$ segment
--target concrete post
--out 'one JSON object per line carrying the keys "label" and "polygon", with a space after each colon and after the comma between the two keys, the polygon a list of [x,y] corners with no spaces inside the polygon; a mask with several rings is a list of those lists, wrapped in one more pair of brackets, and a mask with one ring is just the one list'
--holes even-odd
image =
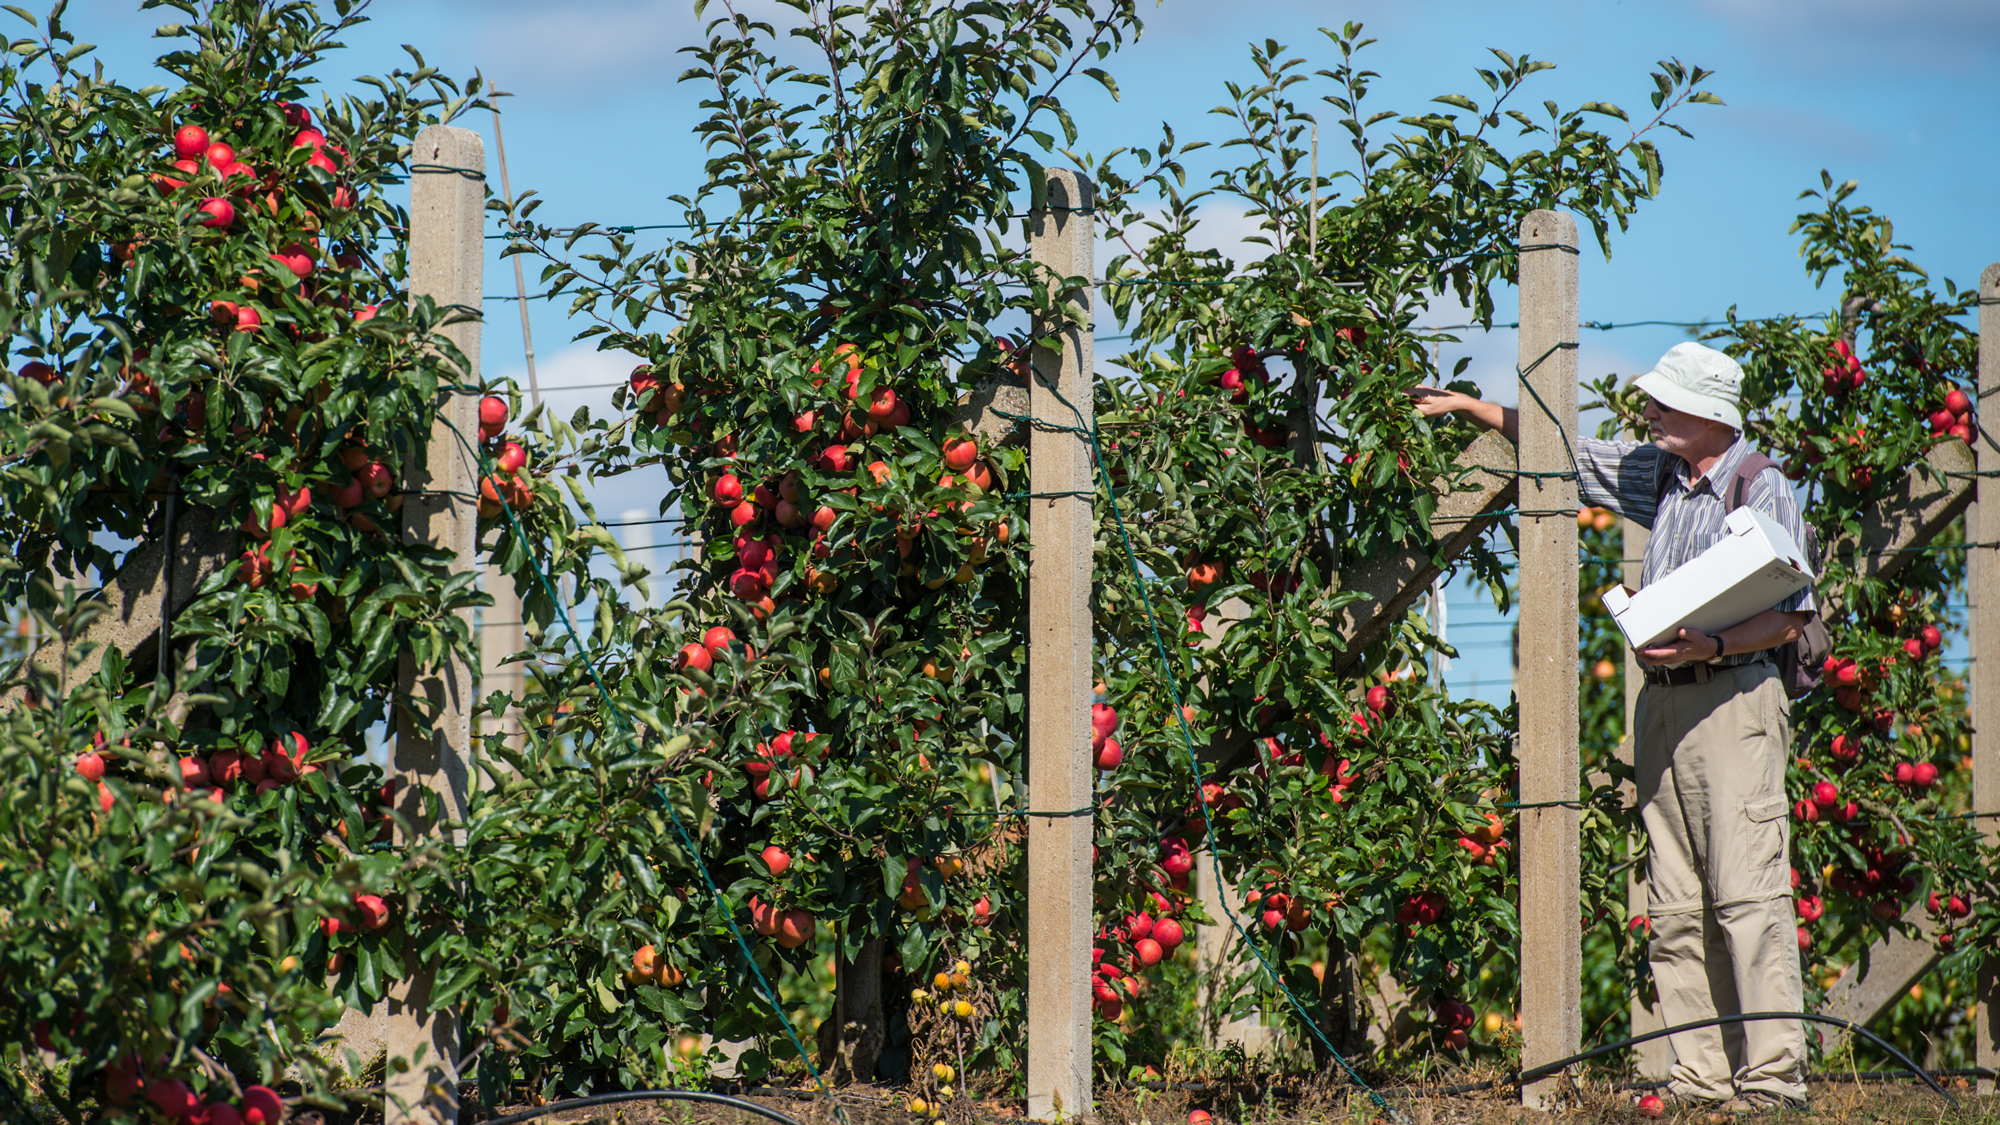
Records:
{"label": "concrete post", "polygon": [[[1198,1005],[1209,1012],[1228,1009],[1243,985],[1235,956],[1241,942],[1227,918],[1242,915],[1242,899],[1235,887],[1222,884],[1215,873],[1212,858],[1202,841],[1195,841],[1199,847],[1193,874],[1197,896],[1208,916],[1219,919],[1219,924],[1195,927],[1197,963],[1199,968]],[[1214,1039],[1206,1045],[1217,1048],[1234,1042],[1250,1057],[1268,1056],[1277,1050],[1277,1030],[1264,1024],[1261,1012],[1250,1016],[1216,1022]],[[1231,598],[1210,608],[1200,644],[1206,649],[1220,644],[1233,624],[1248,618],[1252,607],[1242,599]]]}
{"label": "concrete post", "polygon": [[[1093,802],[1090,713],[1093,680],[1091,603],[1093,522],[1091,440],[1077,432],[1036,430],[1030,435],[1030,484],[1037,493],[1081,493],[1030,501],[1028,791],[1032,808],[1054,811],[1085,808]],[[1093,889],[1091,816],[1030,818],[1028,825],[1028,1117],[1040,1120],[1092,1117],[1090,971]],[[1036,339],[1059,339],[1061,351],[1037,345],[1032,354],[1031,415],[1048,423],[1086,429],[1093,426],[1092,288],[1079,288],[1060,295],[1068,316],[1043,316],[1034,327]],[[1048,172],[1046,208],[1030,218],[1030,253],[1051,277],[1092,277],[1094,272],[1094,185],[1077,171],[1059,169]]]}
{"label": "concrete post", "polygon": [[[479,312],[483,261],[484,151],[480,135],[457,127],[429,126],[418,137],[412,154],[410,276],[412,295]],[[463,817],[471,748],[474,672],[469,660],[454,657],[427,671],[405,656],[401,671],[401,691],[423,701],[428,715],[399,712],[395,762],[398,777],[397,806],[416,838],[434,835],[439,821],[427,814],[425,797],[435,794],[445,819]],[[384,1029],[387,1056],[412,1059],[410,1069],[387,1076],[386,1122],[456,1122],[458,1033],[452,1012],[430,1010],[427,1000],[436,975],[430,965],[414,964],[415,947],[405,947],[405,978],[390,991]],[[477,466],[463,442],[477,440],[477,392],[449,394],[434,425],[424,467],[405,467],[404,538],[450,551],[462,566],[477,566]],[[476,318],[444,330],[469,364],[458,380],[465,385],[478,384],[480,326]],[[462,611],[470,630],[472,610]]]}
{"label": "concrete post", "polygon": [[[1972,726],[1973,810],[1981,813],[2000,809],[2000,554],[1992,547],[1977,547],[1968,552],[1968,598],[1971,608],[1969,688]],[[2000,390],[2000,262],[1984,269],[1979,286],[1979,327],[1978,402]],[[1976,1054],[1974,1064],[1990,1073],[2000,1066],[2000,969],[1989,959],[1980,971],[1977,984]],[[1983,487],[1967,514],[1967,541],[1986,545],[2000,540],[2000,498],[1985,496]],[[1983,472],[1996,469],[1996,457],[1985,439],[1973,443],[1976,469]],[[2000,819],[1978,819],[1990,845],[2000,838]],[[1978,1090],[1985,1096],[1995,1092],[1994,1079],[1981,1076]],[[1995,431],[1981,425],[1982,437]]]}
{"label": "concrete post", "polygon": [[[1524,476],[1520,483],[1519,739],[1520,799],[1523,804],[1576,801],[1579,794],[1579,644],[1577,484],[1564,476]],[[1520,865],[1522,1065],[1525,1069],[1575,1053],[1581,1039],[1581,976],[1579,812],[1573,805],[1520,809]],[[1527,215],[1520,228],[1519,435],[1518,466],[1524,473],[1557,474],[1574,470],[1569,450],[1577,430],[1578,239],[1573,217],[1540,209]],[[1523,1086],[1522,1104],[1541,1108],[1551,1099],[1561,1075]]]}
{"label": "concrete post", "polygon": [[[513,578],[489,562],[483,570],[482,589],[492,597],[494,604],[482,611],[479,632],[481,666],[478,695],[482,699],[496,691],[504,692],[518,701],[524,689],[526,677],[521,665],[502,663],[509,656],[526,648],[521,599]],[[500,716],[487,716],[482,723],[482,734],[504,733],[511,746],[519,747],[522,729],[519,711],[515,708]]]}
{"label": "concrete post", "polygon": [[[1643,682],[1641,669],[1634,650],[1627,646],[1624,653],[1625,735],[1617,749],[1622,764],[1629,768],[1634,764],[1636,703]],[[1634,591],[1639,587],[1643,559],[1650,536],[1649,530],[1629,520],[1621,520],[1621,581]],[[1638,1075],[1647,1079],[1665,1079],[1673,1059],[1669,1041],[1662,1037],[1639,1045],[1633,1051]],[[1661,1014],[1645,1003],[1636,984],[1630,1006],[1631,1034],[1637,1035],[1665,1027]],[[1627,876],[1627,917],[1632,918],[1650,913],[1643,868],[1634,867]],[[1628,854],[1636,855],[1645,844],[1642,830],[1628,834]],[[1621,798],[1628,806],[1636,801],[1635,787],[1628,781],[1621,788]]]}

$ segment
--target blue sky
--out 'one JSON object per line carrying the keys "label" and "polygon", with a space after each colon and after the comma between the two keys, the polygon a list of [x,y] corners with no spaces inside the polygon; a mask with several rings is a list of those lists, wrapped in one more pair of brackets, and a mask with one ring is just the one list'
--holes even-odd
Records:
{"label": "blue sky", "polygon": [[[1380,75],[1372,101],[1416,113],[1436,94],[1485,92],[1471,69],[1489,63],[1489,46],[1558,63],[1528,88],[1534,99],[1614,101],[1636,115],[1646,108],[1654,60],[1673,57],[1717,72],[1706,86],[1729,103],[1680,113],[1695,140],[1658,136],[1667,163],[1661,198],[1644,206],[1610,259],[1584,255],[1581,306],[1586,321],[1685,320],[1716,316],[1733,303],[1746,315],[1817,311],[1831,302],[1803,274],[1788,227],[1822,168],[1861,184],[1860,200],[1897,219],[1897,235],[1932,274],[1967,283],[2000,255],[2000,130],[1980,107],[2000,60],[2000,4],[1989,0],[1528,0],[1373,0],[1344,4],[1273,0],[1258,4],[1172,0],[1143,10],[1147,33],[1105,64],[1119,78],[1122,102],[1084,81],[1066,91],[1089,152],[1154,140],[1165,120],[1185,139],[1222,139],[1228,122],[1205,111],[1225,100],[1224,80],[1249,81],[1248,43],[1273,38],[1308,55],[1311,70],[1334,63],[1317,28],[1358,20],[1380,41],[1362,57]],[[482,73],[515,96],[503,102],[512,185],[542,194],[541,221],[639,223],[677,220],[665,198],[697,187],[703,155],[691,132],[702,90],[676,82],[701,28],[687,0],[385,0],[321,73],[329,80],[409,65],[403,42],[450,75]],[[153,80],[151,29],[175,14],[111,0],[77,0],[65,20],[115,77],[137,86]],[[533,321],[543,386],[571,386],[619,379],[630,364],[571,347],[560,310],[535,307]],[[1670,328],[1585,333],[1581,374],[1636,374],[1684,335]],[[1488,397],[1513,402],[1511,332],[1444,347],[1444,363],[1469,353]],[[520,331],[513,304],[492,304],[483,348],[489,376],[522,376]],[[1468,651],[1452,677],[1480,676],[1482,697],[1506,681],[1505,647]],[[606,509],[655,508],[659,483],[632,476],[601,496]],[[1245,229],[1240,217],[1216,208],[1214,242],[1227,246]],[[608,400],[608,391],[586,390],[551,396],[561,409]],[[489,262],[486,292],[512,292],[511,266]],[[488,135],[491,160],[492,118],[481,112],[460,123]],[[743,0],[743,9],[776,18],[771,0]],[[1512,320],[1512,292],[1502,292],[1500,320]]]}

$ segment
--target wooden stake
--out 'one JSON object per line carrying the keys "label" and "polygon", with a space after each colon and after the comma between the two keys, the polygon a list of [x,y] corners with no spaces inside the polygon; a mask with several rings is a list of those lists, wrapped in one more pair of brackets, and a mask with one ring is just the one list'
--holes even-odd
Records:
{"label": "wooden stake", "polygon": [[[1973,786],[1972,809],[1980,813],[2000,809],[2000,555],[1995,548],[1981,546],[1968,551],[1968,598],[1971,608],[1969,689],[1972,727]],[[2000,391],[2000,262],[1984,269],[1979,288],[1979,350],[1977,394],[1980,402]],[[2000,1064],[2000,968],[1989,958],[1977,977],[1976,1064],[1990,1075]],[[1967,513],[1967,541],[1984,545],[2000,541],[2000,499],[1984,496],[1984,488]],[[1974,448],[1976,471],[1993,471],[2000,462],[1988,444],[1996,430],[1982,426]],[[1989,817],[1978,821],[1990,846],[2000,839],[2000,820]],[[1994,1079],[1981,1076],[1978,1088],[1982,1096],[1995,1093]]]}
{"label": "wooden stake", "polygon": [[[531,408],[540,404],[538,383],[522,261],[522,255],[513,255],[512,260],[517,287],[518,304],[524,344],[525,362],[529,383]],[[503,202],[511,216],[512,208],[512,195],[506,160],[501,116],[497,107],[497,99],[507,95],[495,89],[491,96],[494,102],[492,110],[497,155],[503,190]]]}
{"label": "wooden stake", "polygon": [[[1520,810],[1520,860],[1522,1067],[1529,1068],[1577,1052],[1581,1036],[1581,979],[1579,813],[1578,693],[1577,483],[1557,474],[1574,472],[1569,447],[1577,428],[1578,238],[1573,217],[1542,209],[1527,215],[1520,228],[1519,436],[1518,467],[1525,473],[1519,485],[1520,616],[1519,729],[1520,797]],[[1544,1109],[1552,1102],[1562,1075],[1523,1085],[1522,1104]]]}
{"label": "wooden stake", "polygon": [[[1037,428],[1030,437],[1030,481],[1035,492],[1066,494],[1030,502],[1028,798],[1033,808],[1052,811],[1087,808],[1094,801],[1091,760],[1092,636],[1093,451],[1088,435]],[[1093,887],[1091,860],[1093,817],[1081,816],[1030,818],[1028,825],[1028,1021],[1027,1112],[1033,1120],[1092,1117],[1090,973]],[[1034,377],[1029,390],[1030,414],[1044,423],[1087,430],[1093,427],[1092,289],[1080,288],[1060,295],[1072,324],[1047,316],[1034,326],[1035,339],[1059,338],[1061,351],[1038,344],[1032,351]],[[1030,219],[1030,252],[1051,278],[1094,276],[1094,185],[1081,173],[1061,168],[1048,172],[1046,206]]]}
{"label": "wooden stake", "polygon": [[1319,201],[1319,148],[1317,122],[1313,123],[1312,130],[1311,183],[1311,209],[1309,213],[1309,259],[1317,270],[1317,236]]}
{"label": "wooden stake", "polygon": [[[502,659],[526,648],[522,601],[512,578],[490,563],[483,570],[482,588],[495,602],[485,613],[481,626],[481,696],[503,690],[518,699],[524,687],[525,674],[520,667],[503,667]],[[540,404],[539,389],[522,261],[521,255],[512,256],[528,379],[530,409]],[[503,200],[511,215],[512,197],[505,150],[503,126],[497,100],[507,94],[494,88],[491,95],[496,152],[502,182]],[[487,732],[502,732],[518,746],[523,732],[518,710],[487,720]]]}

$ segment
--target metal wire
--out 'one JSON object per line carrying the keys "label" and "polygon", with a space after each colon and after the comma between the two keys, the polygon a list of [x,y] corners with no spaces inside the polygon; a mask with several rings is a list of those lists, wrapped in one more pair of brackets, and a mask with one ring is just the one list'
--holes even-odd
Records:
{"label": "metal wire", "polygon": [[556,1102],[526,1111],[488,1119],[482,1125],[514,1125],[565,1111],[638,1100],[669,1100],[702,1102],[729,1106],[767,1119],[778,1125],[804,1125],[794,1117],[744,1099],[699,1091],[676,1090],[646,1090],[609,1093]]}

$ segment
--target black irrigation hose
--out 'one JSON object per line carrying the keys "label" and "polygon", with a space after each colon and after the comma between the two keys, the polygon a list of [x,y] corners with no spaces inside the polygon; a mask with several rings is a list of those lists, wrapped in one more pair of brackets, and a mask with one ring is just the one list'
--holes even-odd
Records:
{"label": "black irrigation hose", "polygon": [[637,1100],[677,1100],[705,1102],[729,1106],[764,1117],[778,1125],[803,1125],[798,1120],[786,1114],[744,1099],[706,1092],[678,1090],[647,1090],[609,1093],[557,1102],[530,1110],[487,1120],[482,1125],[513,1125],[567,1110]]}
{"label": "black irrigation hose", "polygon": [[[1957,1099],[1941,1085],[1931,1073],[1920,1067],[1905,1054],[1866,1028],[1846,1020],[1814,1013],[1794,1012],[1761,1012],[1727,1016],[1719,1016],[1669,1027],[1615,1041],[1520,1073],[1508,1082],[1525,1084],[1556,1073],[1572,1065],[1605,1055],[1627,1047],[1680,1032],[1721,1025],[1772,1020],[1804,1020],[1837,1026],[1864,1037],[1891,1055],[1948,1102],[1956,1106]],[[1443,1088],[1442,1094],[1468,1093],[1491,1088],[1500,1084],[1498,1080]]]}
{"label": "black irrigation hose", "polygon": [[[1903,1070],[1807,1074],[1805,1081],[1809,1083],[1825,1083],[1904,1080],[1916,1077],[1915,1072]],[[1992,1078],[1996,1074],[1991,1069],[1975,1068],[1940,1069],[1929,1072],[1936,1077],[1969,1077]],[[1658,1089],[1668,1084],[1666,1079],[1642,1082],[1620,1083],[1611,1088],[1617,1092]]]}

